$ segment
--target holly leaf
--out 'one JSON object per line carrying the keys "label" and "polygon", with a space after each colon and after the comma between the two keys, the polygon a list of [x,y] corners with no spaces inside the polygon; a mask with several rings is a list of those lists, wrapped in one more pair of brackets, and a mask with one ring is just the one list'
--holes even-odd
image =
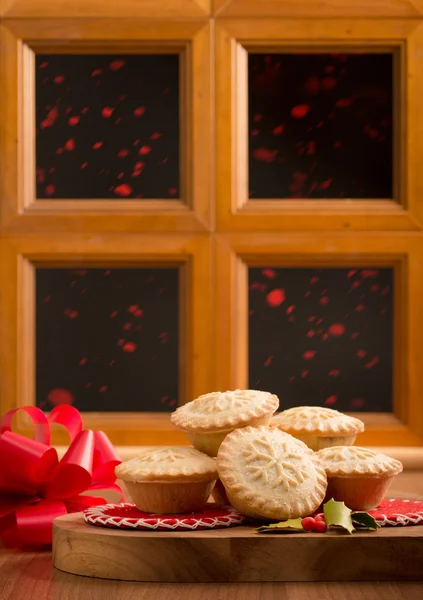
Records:
{"label": "holly leaf", "polygon": [[328,529],[340,527],[342,528],[351,534],[355,531],[351,514],[352,511],[342,502],[338,502],[333,499],[331,499],[323,505],[324,515]]}
{"label": "holly leaf", "polygon": [[366,512],[359,511],[357,512],[353,512],[351,516],[353,522],[355,526],[361,529],[365,529],[376,530],[380,527],[376,520],[373,516]]}
{"label": "holly leaf", "polygon": [[302,526],[302,521],[301,517],[296,519],[290,519],[276,523],[273,523],[268,525],[262,526],[256,529],[259,533],[282,533],[303,532],[304,530]]}

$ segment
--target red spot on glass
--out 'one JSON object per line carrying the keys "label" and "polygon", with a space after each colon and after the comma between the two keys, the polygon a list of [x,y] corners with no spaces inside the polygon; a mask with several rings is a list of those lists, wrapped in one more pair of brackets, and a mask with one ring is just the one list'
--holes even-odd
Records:
{"label": "red spot on glass", "polygon": [[328,376],[333,377],[338,377],[340,373],[340,370],[338,369],[334,369],[330,371],[329,370]]}
{"label": "red spot on glass", "polygon": [[295,376],[291,376],[289,379],[290,382],[293,382],[295,380]]}
{"label": "red spot on glass", "polygon": [[71,126],[75,126],[79,123],[80,119],[80,117],[78,116],[73,116],[68,119],[68,124]]}
{"label": "red spot on glass", "polygon": [[45,189],[45,194],[49,196],[52,196],[55,192],[55,186],[53,184],[49,184]]}
{"label": "red spot on glass", "polygon": [[289,187],[289,190],[293,193],[299,192],[307,179],[307,174],[304,173],[300,171],[294,171],[292,174],[292,180],[293,180]]}
{"label": "red spot on glass", "polygon": [[266,291],[267,289],[267,285],[259,282],[254,282],[250,285],[250,289],[256,289],[262,291]]}
{"label": "red spot on glass", "polygon": [[64,150],[63,148],[59,148],[56,150],[56,154],[59,155],[63,154]]}
{"label": "red spot on glass", "polygon": [[94,143],[92,147],[92,148],[96,150],[97,149],[101,148],[103,145],[103,141],[99,141],[95,143]]}
{"label": "red spot on glass", "polygon": [[365,367],[366,369],[370,369],[374,367],[375,365],[379,363],[379,358],[378,356],[374,356],[368,363],[366,363]]}
{"label": "red spot on glass", "polygon": [[161,138],[162,134],[157,132],[153,133],[150,137],[150,139],[155,140]]}
{"label": "red spot on glass", "polygon": [[86,114],[89,110],[89,108],[88,107],[84,107],[81,111],[82,114]]}
{"label": "red spot on glass", "polygon": [[80,169],[85,169],[87,167],[88,163],[89,162],[84,162],[80,167]]}
{"label": "red spot on glass", "polygon": [[309,330],[306,334],[306,335],[308,338],[312,338],[315,334],[315,331],[313,330]]}
{"label": "red spot on glass", "polygon": [[171,407],[176,405],[177,402],[176,399],[173,399],[169,401],[169,406],[171,406]]}
{"label": "red spot on glass", "polygon": [[266,297],[266,301],[269,306],[274,307],[280,306],[284,301],[285,299],[285,292],[284,290],[279,288],[280,289],[275,289],[268,293]]}
{"label": "red spot on glass", "polygon": [[119,339],[117,343],[117,346],[121,347],[125,344],[125,340],[123,339]]}
{"label": "red spot on glass", "polygon": [[115,318],[118,314],[118,311],[114,310],[116,311],[113,311],[110,315],[111,318]]}
{"label": "red spot on glass", "polygon": [[324,319],[322,318],[318,319],[316,322],[317,324],[321,324],[322,323]]}
{"label": "red spot on glass", "polygon": [[348,278],[352,278],[357,272],[357,270],[355,269],[353,269],[349,271],[347,275]]}
{"label": "red spot on glass", "polygon": [[169,195],[174,196],[177,194],[177,188],[169,188],[168,191]]}
{"label": "red spot on glass", "polygon": [[116,71],[120,69],[125,65],[125,61],[121,60],[114,60],[109,64],[109,68],[114,71]]}
{"label": "red spot on glass", "polygon": [[82,358],[79,362],[80,365],[82,365],[86,364],[87,360],[87,358]]}
{"label": "red spot on glass", "polygon": [[333,143],[333,148],[338,149],[342,147],[342,143],[339,141],[337,141]]}
{"label": "red spot on glass", "polygon": [[330,336],[326,333],[324,333],[321,338],[323,340],[321,341],[326,341],[329,337]]}
{"label": "red spot on glass", "polygon": [[52,296],[50,295],[48,296],[46,296],[43,300],[44,303],[48,303],[51,299]]}
{"label": "red spot on glass", "polygon": [[336,404],[338,398],[337,395],[332,395],[325,400],[324,404],[327,405],[332,405]]}
{"label": "red spot on glass", "polygon": [[276,277],[276,273],[275,270],[268,268],[261,270],[262,275],[270,279],[272,279]]}
{"label": "red spot on glass", "polygon": [[145,112],[145,107],[142,106],[135,108],[133,112],[134,116],[138,117],[142,116]]}
{"label": "red spot on glass", "polygon": [[264,363],[265,368],[266,367],[270,366],[271,362],[272,364],[273,356],[269,356]]}
{"label": "red spot on glass", "polygon": [[332,77],[326,77],[322,79],[322,85],[325,90],[329,90],[334,88],[336,86],[337,82],[336,78]]}
{"label": "red spot on glass", "polygon": [[367,131],[368,134],[370,138],[377,138],[379,134],[379,131],[375,128],[369,128]]}
{"label": "red spot on glass", "polygon": [[47,399],[53,406],[64,405],[71,405],[74,403],[75,399],[73,395],[69,390],[60,388],[53,388],[48,394]]}
{"label": "red spot on glass", "polygon": [[324,70],[326,74],[327,73],[332,73],[335,69],[336,68],[332,65],[327,65]]}
{"label": "red spot on glass", "polygon": [[103,70],[101,69],[95,69],[93,72],[92,70],[91,77],[94,77],[98,76],[103,73]]}
{"label": "red spot on glass", "polygon": [[117,157],[120,158],[124,158],[129,154],[129,150],[127,149],[122,149],[117,153]]}
{"label": "red spot on glass", "polygon": [[252,122],[258,122],[262,120],[262,115],[260,114],[256,114],[257,115],[254,115],[252,120],[254,121]]}
{"label": "red spot on glass", "polygon": [[389,285],[387,286],[383,289],[381,293],[382,295],[386,295],[388,294],[390,290],[390,286]]}
{"label": "red spot on glass", "polygon": [[256,136],[261,132],[257,129],[254,129],[252,131],[251,129],[251,134],[252,136]]}
{"label": "red spot on glass", "polygon": [[311,291],[310,290],[306,292],[304,296],[305,297],[309,297],[311,295]]}
{"label": "red spot on glass", "polygon": [[36,180],[38,184],[44,183],[45,179],[45,170],[42,168],[37,168],[36,171]]}
{"label": "red spot on glass", "polygon": [[116,361],[114,359],[109,362],[109,366],[113,366],[114,365]]}
{"label": "red spot on glass", "polygon": [[104,107],[101,112],[102,112],[102,116],[105,118],[110,118],[112,115],[114,111],[114,108],[110,107]]}
{"label": "red spot on glass", "polygon": [[374,278],[378,277],[380,271],[376,270],[364,269],[366,270],[362,270],[360,274],[365,279]]}
{"label": "red spot on glass", "polygon": [[313,350],[306,350],[302,355],[302,357],[306,360],[310,360],[316,356],[317,351]]}
{"label": "red spot on glass", "polygon": [[133,312],[135,313],[133,313],[135,317],[139,317],[138,318],[143,316],[143,310],[138,308],[138,309]]}
{"label": "red spot on glass", "polygon": [[314,322],[316,318],[315,316],[309,316],[307,320],[309,321],[307,322]]}
{"label": "red spot on glass", "polygon": [[350,339],[357,339],[359,335],[359,333],[357,332],[353,332],[355,333],[352,333],[350,337],[352,338]]}
{"label": "red spot on glass", "polygon": [[150,146],[145,145],[140,148],[139,153],[141,155],[146,155],[150,153],[152,149]]}
{"label": "red spot on glass", "polygon": [[371,292],[375,292],[379,290],[379,285],[377,284],[375,284],[371,286],[370,290]]}
{"label": "red spot on glass", "polygon": [[311,106],[307,104],[300,104],[292,108],[291,113],[290,113],[293,118],[299,119],[303,118],[308,114],[311,109]]}
{"label": "red spot on glass", "polygon": [[314,141],[311,141],[307,142],[307,154],[310,155],[315,153],[316,151],[316,142]]}
{"label": "red spot on glass", "polygon": [[288,307],[286,311],[287,314],[291,314],[294,310],[295,309],[295,305],[292,305]]}
{"label": "red spot on glass", "polygon": [[40,64],[38,68],[41,69],[42,69],[46,68],[49,64],[48,62],[44,62]]}
{"label": "red spot on glass", "polygon": [[305,378],[308,374],[308,370],[303,370],[301,373],[301,378]]}
{"label": "red spot on glass", "polygon": [[60,84],[64,82],[64,76],[60,75],[56,76],[55,76],[53,81],[57,84]]}
{"label": "red spot on glass", "polygon": [[285,128],[284,125],[277,125],[273,130],[273,134],[276,135],[281,135],[283,132]]}
{"label": "red spot on glass", "polygon": [[71,138],[72,139],[68,139],[65,144],[64,147],[67,151],[71,151],[75,149],[76,143],[75,145],[75,140]]}
{"label": "red spot on glass", "polygon": [[320,278],[317,276],[313,276],[310,280],[310,284],[314,284],[318,282]]}
{"label": "red spot on glass", "polygon": [[367,353],[367,351],[363,349],[359,349],[356,353],[356,355],[358,358],[362,358],[366,357]]}
{"label": "red spot on glass", "polygon": [[77,270],[72,270],[72,274],[79,276],[86,276],[88,272],[88,270],[86,269],[75,269]]}
{"label": "red spot on glass", "polygon": [[263,147],[259,148],[258,148],[253,151],[253,158],[256,160],[269,163],[274,162],[275,158],[278,154],[278,150],[273,151]]}
{"label": "red spot on glass", "polygon": [[71,308],[66,308],[63,313],[71,319],[75,319],[78,315],[79,314],[78,311],[70,309]]}
{"label": "red spot on glass", "polygon": [[330,178],[320,183],[319,188],[320,189],[325,189],[329,188],[332,183],[333,179],[334,178]]}
{"label": "red spot on glass", "polygon": [[84,387],[87,388],[91,388],[92,386],[92,382],[87,382]]}
{"label": "red spot on glass", "polygon": [[129,330],[132,326],[133,325],[129,323],[125,323],[123,327],[123,328],[125,331]]}
{"label": "red spot on glass", "polygon": [[138,310],[139,306],[137,305],[130,305],[128,309],[128,313],[129,312],[133,314]]}
{"label": "red spot on glass", "polygon": [[117,176],[117,179],[122,179],[124,175],[124,172],[120,172]]}
{"label": "red spot on glass", "polygon": [[328,334],[332,336],[333,337],[337,337],[342,336],[345,332],[345,326],[341,323],[333,323],[328,329]]}
{"label": "red spot on glass", "polygon": [[47,115],[46,119],[41,122],[40,127],[42,129],[53,126],[57,119],[59,115],[58,107],[54,106],[47,114]]}
{"label": "red spot on glass", "polygon": [[128,184],[125,183],[115,187],[114,190],[115,194],[125,197],[129,196],[132,192],[132,187]]}
{"label": "red spot on glass", "polygon": [[355,309],[357,312],[361,312],[365,309],[364,305],[360,304],[358,305],[357,305]]}
{"label": "red spot on glass", "polygon": [[365,404],[365,400],[362,398],[354,398],[356,399],[352,399],[351,404],[352,407],[359,408],[363,407]]}
{"label": "red spot on glass", "polygon": [[320,82],[318,78],[314,76],[310,76],[306,81],[304,85],[304,88],[307,93],[315,95],[315,94],[319,93],[320,89]]}
{"label": "red spot on glass", "polygon": [[99,388],[99,392],[102,393],[106,391],[107,391],[108,387],[107,385],[104,385]]}
{"label": "red spot on glass", "polygon": [[321,303],[319,304],[325,305],[329,302],[329,298],[326,296],[322,296],[324,297],[321,297],[319,301]]}
{"label": "red spot on glass", "polygon": [[335,104],[336,107],[342,107],[340,108],[346,107],[350,107],[353,103],[353,99],[351,98],[342,98],[344,99],[339,99]]}

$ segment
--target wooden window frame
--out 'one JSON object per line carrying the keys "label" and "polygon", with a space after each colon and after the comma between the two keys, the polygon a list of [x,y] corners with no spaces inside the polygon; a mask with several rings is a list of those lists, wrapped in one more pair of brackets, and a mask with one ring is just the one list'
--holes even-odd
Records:
{"label": "wooden window frame", "polygon": [[[202,21],[148,22],[134,19],[126,20],[6,19],[1,23],[3,89],[0,101],[0,107],[3,116],[0,125],[3,174],[0,183],[1,198],[0,225],[11,232],[70,231],[172,231],[208,231],[211,218],[211,93],[210,82],[211,48],[210,25]],[[111,200],[36,200],[35,185],[35,52],[49,53],[153,53],[174,52],[180,54],[180,109],[181,133],[180,171],[182,190],[181,199]]]}
{"label": "wooden window frame", "polygon": [[[180,355],[179,360],[180,404],[213,389],[211,362],[211,312],[212,308],[211,247],[210,237],[192,234],[178,235],[173,234],[151,235],[112,234],[108,236],[62,236],[52,235],[16,237],[0,240],[0,278],[3,287],[0,302],[0,329],[2,333],[0,348],[0,362],[3,366],[0,381],[0,415],[17,406],[35,405],[35,267],[66,267],[71,268],[104,267],[129,268],[133,267],[180,266]],[[167,444],[187,444],[184,434],[175,430],[170,421],[170,413],[118,413],[84,412],[84,427],[105,430],[114,444],[129,445]],[[67,437],[58,436],[55,443],[65,443]]]}
{"label": "wooden window frame", "polygon": [[[417,75],[420,65],[420,56],[423,50],[423,27],[420,20],[364,19],[347,20],[337,19],[292,19],[218,19],[216,27],[216,111],[219,117],[216,121],[216,182],[219,201],[217,208],[217,229],[223,232],[252,230],[259,231],[310,230],[350,231],[355,230],[421,230],[423,226],[423,173],[417,158],[423,154],[423,138],[417,133],[423,129],[423,114],[419,107],[423,93],[423,78]],[[371,52],[394,51],[394,81],[400,82],[397,93],[394,86],[394,170],[396,174],[405,173],[404,180],[394,182],[393,199],[323,200],[248,199],[248,108],[247,65],[248,50],[263,52],[317,52],[346,50]]]}
{"label": "wooden window frame", "polygon": [[418,17],[423,14],[423,4],[422,0],[374,0],[338,0],[322,3],[311,0],[260,0],[260,3],[255,0],[213,0],[213,15],[220,17],[260,17],[307,18],[338,17],[394,17],[398,19],[407,17]]}
{"label": "wooden window frame", "polygon": [[394,268],[394,340],[393,375],[393,413],[352,413],[365,421],[366,431],[356,440],[359,445],[384,446],[417,446],[423,444],[423,356],[421,349],[423,342],[423,322],[420,317],[423,292],[423,239],[418,234],[406,233],[361,233],[350,234],[315,232],[289,233],[282,235],[274,233],[250,235],[241,233],[219,235],[215,243],[216,269],[219,274],[216,289],[215,343],[216,382],[218,390],[248,387],[248,266],[299,267],[353,267],[377,266]]}
{"label": "wooden window frame", "polygon": [[98,17],[105,18],[135,18],[154,19],[203,18],[211,14],[211,0],[158,0],[74,0],[70,2],[66,0],[0,0],[0,16],[11,18],[94,18]]}

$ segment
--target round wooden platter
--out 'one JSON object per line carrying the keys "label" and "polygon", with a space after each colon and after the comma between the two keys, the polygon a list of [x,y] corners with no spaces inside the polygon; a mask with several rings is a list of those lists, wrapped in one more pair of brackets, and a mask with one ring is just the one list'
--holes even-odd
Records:
{"label": "round wooden platter", "polygon": [[163,532],[147,531],[132,531],[97,527],[86,524],[80,512],[57,518],[53,524],[53,565],[59,570],[78,575],[118,580],[154,582],[329,581],[398,580],[423,580],[421,557],[423,553],[423,526],[405,527],[385,527],[375,532],[362,532],[351,535],[339,533],[259,534],[249,525],[216,530]]}

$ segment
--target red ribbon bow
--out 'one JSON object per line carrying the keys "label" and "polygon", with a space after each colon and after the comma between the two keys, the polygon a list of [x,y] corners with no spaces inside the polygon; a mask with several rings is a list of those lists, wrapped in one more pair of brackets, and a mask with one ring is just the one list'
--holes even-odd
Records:
{"label": "red ribbon bow", "polygon": [[[106,434],[101,431],[83,430],[82,418],[77,409],[68,405],[60,405],[53,409],[48,417],[38,408],[31,406],[11,410],[3,418],[0,425],[0,537],[6,547],[36,547],[52,544],[52,522],[55,517],[71,512],[76,512],[90,506],[107,503],[104,498],[80,494],[89,490],[108,489],[118,490],[123,498],[122,490],[116,483],[115,468],[121,461]],[[71,443],[64,457],[59,461],[56,449],[50,446],[50,423],[62,424],[70,434]],[[15,413],[21,409],[32,418],[35,427],[34,440],[12,432],[12,420]]]}

